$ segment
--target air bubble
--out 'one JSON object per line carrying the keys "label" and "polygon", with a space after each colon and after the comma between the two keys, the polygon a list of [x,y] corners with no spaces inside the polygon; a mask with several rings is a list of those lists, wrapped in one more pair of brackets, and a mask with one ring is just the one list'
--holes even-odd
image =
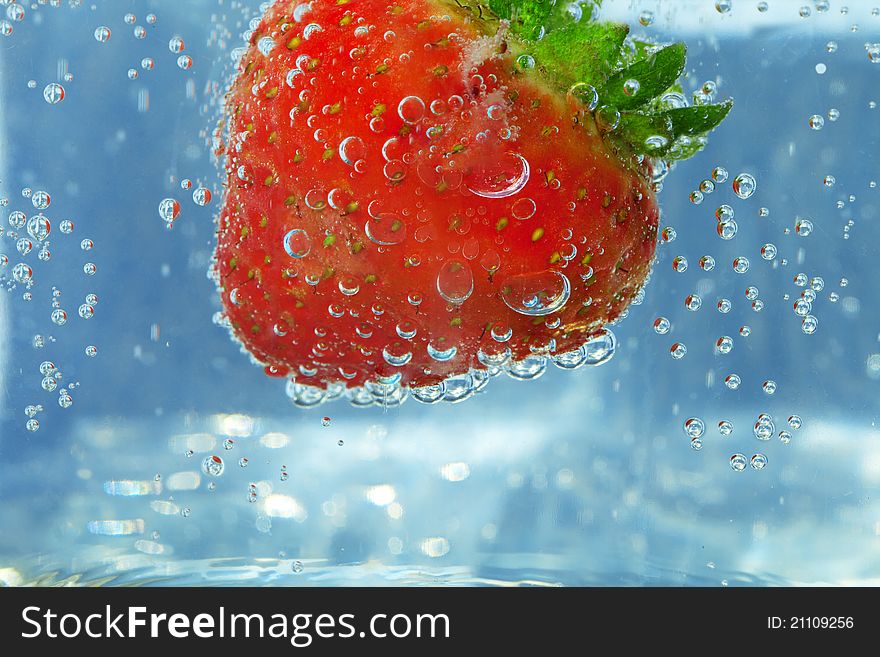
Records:
{"label": "air bubble", "polygon": [[661,317],[656,318],[653,324],[654,331],[658,334],[663,335],[667,334],[671,328],[671,322],[665,317]]}
{"label": "air bubble", "polygon": [[559,310],[567,303],[571,293],[571,285],[569,279],[561,272],[549,270],[547,271],[516,275],[508,278],[501,284],[501,292],[502,298],[506,305],[517,313],[528,316],[543,316],[551,314]]}
{"label": "air bubble", "polygon": [[700,418],[692,417],[685,421],[684,426],[685,433],[691,438],[698,438],[702,437],[705,431],[705,423]]}
{"label": "air bubble", "polygon": [[809,236],[813,231],[813,224],[811,220],[804,218],[800,218],[796,220],[795,229],[798,236],[805,237]]}
{"label": "air bubble", "polygon": [[212,192],[208,188],[202,187],[198,187],[193,192],[192,197],[195,204],[202,207],[206,206],[212,202]]}
{"label": "air bubble", "polygon": [[178,201],[172,198],[165,198],[160,203],[158,207],[159,216],[168,224],[173,223],[179,215],[180,211],[180,205]]}
{"label": "air bubble", "polygon": [[305,257],[311,252],[311,241],[305,230],[299,229],[293,229],[286,234],[283,241],[283,245],[286,253],[293,258],[300,259]]}
{"label": "air bubble", "polygon": [[169,40],[168,47],[170,51],[175,54],[180,54],[185,48],[185,43],[183,39],[178,36],[174,36]]}
{"label": "air bubble", "polygon": [[109,27],[105,26],[98,26],[94,31],[94,37],[97,41],[101,43],[105,43],[109,40],[111,35],[111,31]]}
{"label": "air bubble", "polygon": [[757,184],[756,179],[751,174],[745,173],[741,173],[735,177],[733,183],[733,190],[737,196],[743,199],[747,199],[751,197],[756,190]]}
{"label": "air bubble", "polygon": [[417,96],[407,96],[401,100],[398,106],[398,114],[403,121],[409,124],[417,123],[424,115],[426,107],[424,101]]}
{"label": "air bubble", "polygon": [[802,332],[809,335],[815,333],[818,327],[818,319],[812,315],[808,315],[802,319]]}
{"label": "air bubble", "polygon": [[766,441],[770,440],[775,432],[775,426],[771,417],[765,414],[761,414],[758,419],[753,428],[754,437],[762,441]]}
{"label": "air bubble", "polygon": [[225,465],[221,457],[214,455],[205,458],[202,464],[202,470],[204,474],[214,477],[218,477],[222,475],[225,469]]}
{"label": "air bubble", "polygon": [[43,98],[47,103],[52,105],[57,104],[64,100],[65,96],[65,91],[63,86],[58,83],[50,83],[45,86],[43,93]]}
{"label": "air bubble", "polygon": [[471,268],[466,262],[453,258],[445,263],[438,274],[436,281],[436,288],[441,297],[450,303],[457,305],[462,303],[470,297],[474,290],[474,278]]}

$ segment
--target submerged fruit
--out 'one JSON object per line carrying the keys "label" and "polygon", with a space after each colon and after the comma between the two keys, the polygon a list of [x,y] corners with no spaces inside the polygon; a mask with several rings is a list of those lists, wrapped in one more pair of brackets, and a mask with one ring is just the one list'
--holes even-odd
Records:
{"label": "submerged fruit", "polygon": [[[449,396],[443,380],[472,371],[492,371],[509,364],[526,378],[536,356],[554,356],[562,368],[587,361],[584,345],[591,340],[613,348],[602,327],[618,318],[647,280],[657,242],[658,210],[654,188],[671,161],[692,156],[730,109],[730,103],[687,107],[676,81],[684,68],[684,45],[657,47],[628,39],[626,25],[590,22],[591,4],[580,21],[548,2],[405,0],[391,3],[356,0],[302,4],[285,0],[272,3],[253,33],[228,96],[224,148],[227,189],[219,221],[215,269],[230,330],[272,375],[290,377],[297,386],[337,390],[373,384],[421,389],[425,402]],[[324,399],[318,391],[300,401]]]}

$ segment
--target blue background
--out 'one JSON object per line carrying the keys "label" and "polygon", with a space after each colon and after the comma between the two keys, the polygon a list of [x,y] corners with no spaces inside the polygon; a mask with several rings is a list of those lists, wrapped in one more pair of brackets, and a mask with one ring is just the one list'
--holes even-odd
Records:
{"label": "blue background", "polygon": [[[634,24],[642,7],[655,10],[655,24],[635,30],[658,39],[688,41],[690,89],[711,78],[737,104],[702,154],[675,167],[661,195],[664,225],[676,228],[676,241],[662,245],[645,301],[615,328],[619,352],[609,364],[568,373],[551,368],[537,383],[495,378],[484,393],[462,404],[357,410],[340,401],[308,412],[290,406],[280,381],[268,379],[211,320],[220,307],[208,270],[219,191],[209,140],[225,75],[256,3],[242,10],[205,2],[100,2],[79,7],[36,5],[0,44],[0,197],[8,197],[2,220],[14,209],[35,213],[22,187],[49,190],[52,259],[44,263],[28,255],[37,283],[26,303],[20,286],[0,296],[0,583],[65,581],[312,584],[668,584],[877,583],[880,563],[880,434],[876,428],[880,371],[878,277],[878,157],[880,64],[871,64],[864,48],[880,30],[869,3],[855,2],[801,19],[795,3],[774,1],[765,15],[741,0],[723,17],[706,1],[638,3],[606,1],[605,15]],[[799,271],[826,281],[813,306],[820,329],[806,336],[791,306],[802,290],[791,281]],[[759,413],[772,414],[779,432],[793,413],[805,419],[790,443],[756,441],[751,429]],[[40,387],[39,363],[56,362],[75,401],[66,411]],[[733,205],[740,233],[727,243],[716,236],[714,210],[723,202]],[[44,85],[58,80],[63,59],[73,74],[63,102],[52,107],[41,98]],[[687,197],[718,165],[731,177],[697,207]],[[184,177],[214,187],[214,203],[198,208],[178,183]],[[770,459],[764,471],[733,472],[730,455],[760,452]],[[173,231],[166,231],[156,208],[166,195],[178,198],[183,209]],[[759,191],[747,201],[736,198],[729,182],[743,170],[756,176]],[[139,533],[113,536],[93,533],[98,520],[134,520]],[[704,449],[692,451],[682,423],[693,415],[705,420]],[[183,36],[195,66],[183,72],[166,44],[175,33]],[[201,473],[201,461],[212,453],[224,457],[227,470],[214,481]],[[107,495],[106,481],[140,482],[147,495]],[[71,319],[61,328],[49,322],[53,285]],[[75,310],[89,291],[100,295],[94,319],[81,321]],[[841,119],[812,132],[808,118],[837,107]],[[25,405],[43,404],[38,432],[25,431]],[[0,245],[11,261],[0,273],[7,284],[18,255],[8,236]],[[795,217],[811,217],[816,228],[809,238],[794,235]],[[122,16],[131,10],[148,37],[137,41]],[[756,314],[743,292],[757,286],[766,308]],[[734,351],[720,356],[712,347],[722,334],[734,337]],[[662,314],[673,322],[669,335],[655,335],[652,321]],[[779,248],[776,263],[762,261],[759,247],[769,241]],[[698,291],[705,302],[696,314],[685,309],[684,297]],[[734,274],[730,262],[741,254],[752,262],[747,275]],[[675,340],[687,344],[688,356],[677,362],[668,353]],[[734,371],[744,379],[739,391],[727,390],[722,379]],[[696,263],[704,253],[716,258],[716,270],[703,273]],[[681,254],[690,261],[687,273],[674,273],[670,261]],[[91,34],[102,23],[113,30],[103,45]],[[734,303],[729,315],[714,309],[722,296]],[[722,418],[736,427],[728,438],[716,430]],[[765,378],[779,383],[773,397],[760,389]],[[57,230],[65,217],[76,222],[72,235]],[[99,267],[94,278],[81,274],[86,260]],[[152,72],[139,68],[146,55],[157,61]],[[32,348],[34,334],[47,336],[44,349]],[[258,485],[258,502],[247,501],[250,483]],[[78,246],[83,237],[96,243],[87,255]],[[94,360],[82,353],[88,343],[100,349]],[[144,22],[149,10],[159,16],[155,27]],[[747,339],[736,332],[745,323],[753,330]],[[147,91],[149,111],[137,107]]]}

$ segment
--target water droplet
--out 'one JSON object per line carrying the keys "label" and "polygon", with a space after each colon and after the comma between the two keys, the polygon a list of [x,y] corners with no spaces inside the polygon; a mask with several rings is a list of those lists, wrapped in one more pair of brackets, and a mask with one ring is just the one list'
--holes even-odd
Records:
{"label": "water droplet", "polygon": [[27,223],[27,231],[31,238],[38,241],[44,241],[50,233],[51,229],[51,224],[47,217],[42,214],[37,214],[29,219]]}
{"label": "water droplet", "polygon": [[65,96],[65,91],[63,86],[58,83],[50,83],[45,86],[43,93],[43,98],[47,103],[52,105],[57,104],[64,100]]}
{"label": "water droplet", "polygon": [[371,216],[365,225],[365,233],[370,240],[379,245],[385,246],[399,244],[405,240],[407,232],[406,225],[402,219],[396,215],[392,214],[380,214],[376,216]]}
{"label": "water droplet", "polygon": [[496,342],[503,343],[509,341],[513,334],[512,330],[508,325],[496,323],[492,327],[490,331],[490,335]]}
{"label": "water droplet", "polygon": [[726,182],[728,178],[728,172],[724,167],[718,166],[713,169],[711,174],[714,181],[720,184]]}
{"label": "water droplet", "polygon": [[204,207],[211,203],[212,197],[212,192],[208,189],[204,187],[198,187],[193,192],[192,197],[196,205]]}
{"label": "water droplet", "polygon": [[765,260],[770,261],[776,258],[777,254],[777,248],[774,244],[770,243],[765,243],[761,248],[761,257]]}
{"label": "water droplet", "polygon": [[283,243],[285,251],[290,257],[298,259],[306,257],[311,252],[311,241],[305,230],[299,229],[293,229],[285,235]]}
{"label": "water droplet", "polygon": [[604,105],[599,107],[596,113],[596,118],[598,126],[605,132],[609,132],[615,130],[619,125],[621,116],[619,111],[615,107]]}
{"label": "water droplet", "polygon": [[658,334],[663,335],[667,334],[671,328],[671,322],[665,317],[661,317],[656,318],[653,324],[654,331]]}
{"label": "water droplet", "polygon": [[589,111],[595,110],[599,100],[597,90],[592,85],[581,82],[571,87],[568,93],[570,97],[576,100],[581,104]]}
{"label": "water droplet", "polygon": [[569,279],[561,272],[549,270],[541,272],[522,274],[509,277],[502,283],[501,288],[502,299],[508,307],[518,313],[529,316],[545,316],[558,311],[564,306],[570,297],[571,287]]}
{"label": "water droplet", "polygon": [[398,113],[401,119],[408,124],[412,124],[416,123],[424,116],[426,107],[424,101],[417,96],[407,96],[401,100],[398,106]]}
{"label": "water droplet", "polygon": [[436,282],[437,289],[441,297],[452,304],[461,304],[469,298],[474,290],[474,280],[472,270],[466,262],[453,258],[445,263],[438,274]]}
{"label": "water droplet", "polygon": [[728,354],[732,351],[733,345],[733,341],[731,337],[727,336],[721,336],[716,342],[716,348],[719,353],[724,354]]}
{"label": "water droplet", "polygon": [[525,198],[521,198],[514,202],[511,208],[511,212],[516,219],[521,220],[527,220],[534,216],[537,210],[537,205],[533,199],[527,197]]}
{"label": "water droplet", "polygon": [[350,166],[354,166],[358,161],[363,160],[366,156],[366,148],[363,141],[359,137],[351,136],[344,139],[340,144],[338,149],[340,157],[344,163]]}
{"label": "water droplet", "polygon": [[180,205],[178,201],[172,198],[165,198],[160,203],[158,207],[159,216],[167,223],[170,224],[174,222],[180,213]]}
{"label": "water droplet", "polygon": [[474,166],[468,170],[464,177],[465,185],[470,192],[485,198],[504,198],[512,196],[520,192],[527,185],[530,175],[530,167],[528,161],[517,153],[507,152],[491,160]]}
{"label": "water droplet", "polygon": [[25,213],[17,210],[12,212],[11,212],[8,218],[8,221],[11,227],[15,229],[21,229],[26,225],[27,221],[27,217]]}
{"label": "water droplet", "polygon": [[700,418],[692,417],[685,421],[684,426],[685,433],[691,438],[699,438],[703,436],[705,431],[705,423]]}
{"label": "water droplet", "polygon": [[181,53],[185,48],[185,43],[183,39],[178,36],[173,36],[169,41],[168,46],[171,53],[177,54]]}
{"label": "water droplet", "polygon": [[64,325],[67,321],[67,313],[62,309],[58,308],[53,310],[51,314],[51,321],[56,325],[60,326]]}
{"label": "water droplet", "polygon": [[18,284],[27,284],[32,278],[32,269],[27,265],[23,263],[18,263],[12,268],[13,278]]}
{"label": "water droplet", "polygon": [[225,467],[225,465],[221,457],[214,455],[205,458],[202,464],[202,470],[205,474],[213,477],[217,477],[223,474]]}
{"label": "water droplet", "polygon": [[757,184],[756,179],[751,174],[745,173],[741,173],[736,176],[733,182],[733,190],[737,196],[743,199],[747,199],[751,197],[756,190]]}
{"label": "water droplet", "polygon": [[396,367],[401,367],[409,363],[412,358],[412,354],[409,350],[408,344],[403,343],[394,343],[385,347],[382,352],[384,360],[389,364]]}
{"label": "water droplet", "polygon": [[770,415],[762,414],[754,425],[753,432],[757,440],[766,441],[770,440],[775,432],[775,425]]}
{"label": "water droplet", "polygon": [[627,79],[623,85],[623,90],[624,94],[631,97],[637,95],[640,89],[640,84],[638,80],[632,79]]}
{"label": "water droplet", "polygon": [[111,31],[109,27],[105,26],[100,26],[95,29],[94,33],[94,37],[97,41],[101,43],[105,43],[109,40],[111,35]]}
{"label": "water droplet", "polygon": [[442,344],[436,347],[434,343],[429,342],[426,348],[429,355],[434,360],[442,362],[448,361],[454,358],[457,353],[457,346],[449,346]]}
{"label": "water droplet", "polygon": [[796,220],[795,229],[797,236],[805,237],[809,236],[813,230],[813,224],[811,220],[804,218],[799,218]]}
{"label": "water droplet", "polygon": [[818,326],[818,320],[815,316],[811,315],[807,315],[802,321],[802,331],[806,334],[813,334],[817,330]]}
{"label": "water droplet", "polygon": [[738,226],[735,220],[731,219],[730,220],[722,221],[717,224],[716,231],[721,239],[726,240],[730,240],[734,238],[738,231]]}

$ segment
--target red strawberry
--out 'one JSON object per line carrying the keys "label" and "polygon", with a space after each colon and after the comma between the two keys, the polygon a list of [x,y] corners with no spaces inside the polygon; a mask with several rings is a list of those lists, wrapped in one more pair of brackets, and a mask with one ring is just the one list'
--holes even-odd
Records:
{"label": "red strawberry", "polygon": [[[351,387],[369,386],[353,398],[367,404],[377,391],[401,396],[408,386],[423,402],[465,394],[502,366],[523,379],[541,372],[546,356],[569,368],[604,354],[587,354],[582,346],[592,339],[609,347],[602,327],[618,318],[647,279],[655,251],[659,214],[652,180],[671,161],[693,155],[730,109],[730,103],[687,108],[676,82],[684,67],[684,45],[661,48],[631,40],[624,46],[627,27],[590,21],[591,3],[580,3],[587,15],[578,20],[547,0],[470,2],[438,0],[315,0],[308,4],[278,0],[268,9],[253,34],[227,98],[226,155],[227,188],[219,225],[215,269],[231,331],[272,375],[292,377],[296,400],[307,405]],[[472,378],[447,385],[443,380],[470,372]]]}

